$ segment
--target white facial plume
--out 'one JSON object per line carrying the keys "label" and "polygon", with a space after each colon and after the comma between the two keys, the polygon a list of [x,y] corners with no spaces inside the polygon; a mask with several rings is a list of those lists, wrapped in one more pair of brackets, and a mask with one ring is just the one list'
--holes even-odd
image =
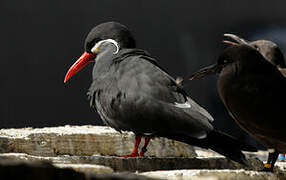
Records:
{"label": "white facial plume", "polygon": [[116,47],[116,51],[112,54],[117,54],[119,51],[119,45],[115,40],[111,39],[105,39],[107,40],[102,40],[96,43],[92,49],[91,50],[95,55],[99,50],[103,43],[107,43],[105,42],[111,43]]}

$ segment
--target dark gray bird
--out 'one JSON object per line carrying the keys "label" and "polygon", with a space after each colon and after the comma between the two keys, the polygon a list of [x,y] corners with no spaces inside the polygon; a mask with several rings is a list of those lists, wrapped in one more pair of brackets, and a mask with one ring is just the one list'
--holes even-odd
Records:
{"label": "dark gray bird", "polygon": [[[135,48],[135,41],[129,30],[124,26],[115,22],[108,22],[99,25],[92,29],[85,40],[85,52],[74,64],[68,71],[64,81],[65,82],[86,64],[91,61],[95,62],[93,70],[93,79],[88,93],[91,107],[97,110],[102,119],[105,123],[118,131],[133,131],[136,136],[136,142],[133,152],[123,157],[145,156],[146,149],[151,137],[158,136],[164,137],[184,142],[193,145],[205,148],[209,148],[239,163],[248,164],[241,150],[256,151],[256,149],[214,129],[210,122],[214,120],[211,115],[188,96],[188,95],[176,81],[165,71],[160,67],[155,59],[148,52]],[[142,136],[145,137],[145,143],[139,155],[138,148]]]}
{"label": "dark gray bird", "polygon": [[228,40],[223,41],[224,43],[232,45],[245,44],[247,44],[253,47],[259,51],[264,57],[265,59],[275,65],[284,76],[286,77],[286,66],[284,56],[279,47],[277,44],[271,41],[267,40],[263,40],[249,41],[242,38],[236,35],[232,34],[224,34],[224,36],[229,38],[234,41],[226,41]]}
{"label": "dark gray bird", "polygon": [[218,86],[218,92],[225,106],[231,113],[236,121],[241,127],[266,146],[270,150],[267,162],[264,169],[266,171],[273,171],[273,168],[279,153],[286,153],[286,149],[285,112],[284,104],[286,100],[286,79],[277,68],[276,66],[265,59],[261,52],[256,49],[252,46],[246,43],[241,44],[236,44],[225,49],[218,59],[217,64],[204,68],[193,74],[190,79],[193,79],[205,76],[209,74],[219,73]]}

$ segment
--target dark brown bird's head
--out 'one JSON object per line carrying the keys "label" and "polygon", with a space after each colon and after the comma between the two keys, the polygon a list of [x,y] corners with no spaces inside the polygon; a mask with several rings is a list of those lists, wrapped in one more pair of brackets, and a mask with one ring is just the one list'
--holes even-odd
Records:
{"label": "dark brown bird's head", "polygon": [[[247,44],[238,44],[226,48],[223,52],[219,57],[217,61],[217,63],[201,69],[197,72],[193,73],[189,79],[191,80],[204,77],[204,76],[212,74],[219,73],[226,67],[235,63],[239,63],[240,65],[235,67],[238,68],[252,68],[256,66],[259,61],[260,63],[262,59],[264,59],[260,52],[251,46]],[[234,69],[237,70],[239,69]]]}
{"label": "dark brown bird's head", "polygon": [[264,57],[267,60],[273,64],[280,68],[284,68],[286,67],[284,57],[280,49],[274,42],[266,40],[258,40],[250,43],[250,45],[257,49]]}
{"label": "dark brown bird's head", "polygon": [[85,40],[84,47],[85,51],[81,56],[70,68],[67,73],[65,77],[64,82],[68,81],[74,74],[81,70],[84,66],[90,62],[95,61],[95,59],[97,59],[98,55],[103,54],[112,43],[113,46],[111,47],[116,48],[113,53],[117,53],[120,49],[129,48],[135,48],[136,44],[134,39],[131,33],[127,28],[127,27],[119,23],[115,22],[107,22],[98,25],[91,30],[88,34]]}
{"label": "dark brown bird's head", "polygon": [[226,40],[223,41],[223,42],[232,46],[238,45],[241,44],[246,44],[251,46],[257,50],[263,55],[265,59],[275,65],[280,68],[286,68],[285,61],[284,57],[280,49],[277,44],[271,41],[267,40],[263,40],[249,41],[242,38],[236,35],[232,34],[224,34],[224,37],[226,37],[230,39],[230,41]]}

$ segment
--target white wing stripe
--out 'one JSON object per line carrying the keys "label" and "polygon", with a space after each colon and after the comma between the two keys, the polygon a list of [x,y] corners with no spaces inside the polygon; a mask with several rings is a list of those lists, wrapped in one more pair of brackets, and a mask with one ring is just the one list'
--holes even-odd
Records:
{"label": "white wing stripe", "polygon": [[182,108],[191,108],[191,105],[187,102],[183,103],[183,104],[175,102],[175,107]]}

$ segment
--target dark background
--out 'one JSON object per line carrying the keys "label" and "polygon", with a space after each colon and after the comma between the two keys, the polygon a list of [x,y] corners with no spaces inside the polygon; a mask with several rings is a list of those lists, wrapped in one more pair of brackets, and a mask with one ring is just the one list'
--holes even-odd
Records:
{"label": "dark background", "polygon": [[[223,0],[219,1],[207,0],[194,1],[186,0],[175,1],[157,0],[153,1],[141,0],[95,0],[83,1],[71,0],[67,1],[59,0],[42,1],[36,0],[29,1],[9,0],[0,0],[0,20],[1,24],[0,33],[0,81],[1,85],[0,96],[0,128],[37,127],[67,125],[103,124],[97,114],[90,109],[86,97],[86,93],[91,81],[92,63],[71,79],[67,84],[63,83],[64,76],[69,67],[82,54],[84,38],[92,27],[100,23],[108,21],[117,21],[128,26],[136,38],[138,47],[149,51],[172,76],[186,76],[198,69],[215,61],[223,47],[222,43],[223,33],[235,33],[249,40],[262,39],[274,40],[281,47],[284,54],[286,45],[286,0],[272,1],[267,0],[239,1]],[[216,75],[199,81],[186,82],[185,86],[195,100],[209,111],[216,119],[215,124],[218,128],[241,138],[247,138],[239,129],[228,116],[217,94],[216,87]]]}

